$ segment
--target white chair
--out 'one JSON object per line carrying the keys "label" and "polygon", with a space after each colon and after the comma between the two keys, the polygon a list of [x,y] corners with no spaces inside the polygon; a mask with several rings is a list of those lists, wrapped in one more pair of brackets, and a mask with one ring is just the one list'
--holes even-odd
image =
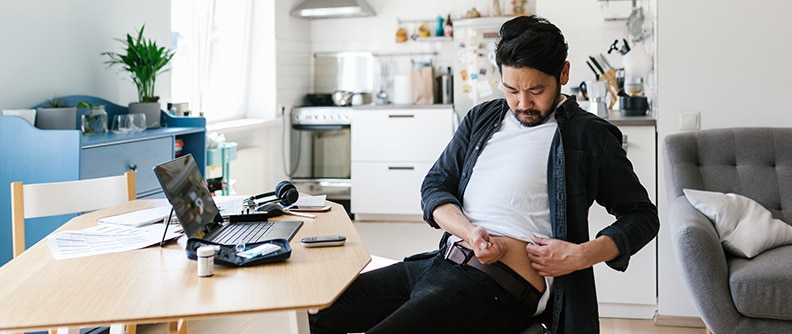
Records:
{"label": "white chair", "polygon": [[[11,183],[12,240],[13,256],[17,257],[26,250],[25,235],[25,219],[87,212],[114,206],[129,201],[136,199],[135,172],[127,172],[123,175],[73,181],[31,184],[24,184],[20,182]],[[110,333],[123,333],[126,326],[126,334],[135,334],[137,325],[112,324]],[[79,332],[79,329],[69,328],[59,328],[57,333]]]}

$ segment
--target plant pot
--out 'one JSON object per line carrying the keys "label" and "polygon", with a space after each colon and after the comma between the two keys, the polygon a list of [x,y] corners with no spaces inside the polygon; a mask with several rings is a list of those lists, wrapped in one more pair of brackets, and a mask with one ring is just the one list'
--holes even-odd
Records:
{"label": "plant pot", "polygon": [[105,134],[108,128],[107,121],[108,116],[103,105],[94,105],[87,109],[81,117],[81,130],[86,135]]}
{"label": "plant pot", "polygon": [[57,108],[41,107],[43,108],[37,108],[35,127],[42,129],[63,129],[72,130],[77,129],[77,119],[76,115],[77,109],[76,107],[65,107]]}
{"label": "plant pot", "polygon": [[158,128],[160,127],[161,115],[160,104],[157,102],[133,102],[129,104],[128,114],[138,113],[146,114],[147,129]]}

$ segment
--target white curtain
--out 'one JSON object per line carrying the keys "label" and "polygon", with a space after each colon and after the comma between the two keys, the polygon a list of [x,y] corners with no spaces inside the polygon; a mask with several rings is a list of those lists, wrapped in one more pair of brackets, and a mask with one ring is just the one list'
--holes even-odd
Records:
{"label": "white curtain", "polygon": [[243,118],[248,108],[247,104],[250,43],[251,12],[252,0],[171,0],[172,18],[171,22],[176,52],[171,64],[172,98],[174,102],[189,102],[191,111],[195,116],[202,111],[208,122],[215,122]]}

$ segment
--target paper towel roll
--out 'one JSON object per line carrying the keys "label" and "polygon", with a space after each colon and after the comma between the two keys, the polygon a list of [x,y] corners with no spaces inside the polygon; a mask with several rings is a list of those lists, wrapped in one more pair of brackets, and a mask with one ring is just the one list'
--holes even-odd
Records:
{"label": "paper towel roll", "polygon": [[413,101],[412,96],[412,91],[411,80],[410,75],[400,75],[394,75],[394,87],[393,100],[392,100],[394,104],[412,104]]}

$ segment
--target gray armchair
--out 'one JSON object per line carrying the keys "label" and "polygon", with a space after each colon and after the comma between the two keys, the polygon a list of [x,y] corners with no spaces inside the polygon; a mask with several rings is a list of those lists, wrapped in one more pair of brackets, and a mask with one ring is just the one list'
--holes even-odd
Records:
{"label": "gray armchair", "polygon": [[792,245],[770,249],[750,259],[732,256],[724,251],[713,223],[693,207],[682,192],[685,188],[726,193],[735,193],[751,198],[769,210],[775,218],[792,224],[792,128],[732,128],[706,130],[673,134],[665,137],[665,151],[666,189],[669,201],[669,215],[668,220],[675,257],[688,294],[708,328],[714,333],[792,333]]}

